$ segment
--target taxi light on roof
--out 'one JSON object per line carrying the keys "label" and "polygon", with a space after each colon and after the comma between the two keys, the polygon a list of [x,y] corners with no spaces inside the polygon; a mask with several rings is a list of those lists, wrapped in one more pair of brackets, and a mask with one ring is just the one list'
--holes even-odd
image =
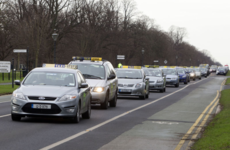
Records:
{"label": "taxi light on roof", "polygon": [[159,65],[144,65],[144,67],[149,68],[159,68]]}
{"label": "taxi light on roof", "polygon": [[72,59],[75,60],[81,60],[81,61],[85,60],[98,61],[102,61],[102,58],[100,57],[85,57],[73,56]]}
{"label": "taxi light on roof", "polygon": [[141,69],[143,67],[139,66],[122,66],[122,68],[128,68],[137,69]]}

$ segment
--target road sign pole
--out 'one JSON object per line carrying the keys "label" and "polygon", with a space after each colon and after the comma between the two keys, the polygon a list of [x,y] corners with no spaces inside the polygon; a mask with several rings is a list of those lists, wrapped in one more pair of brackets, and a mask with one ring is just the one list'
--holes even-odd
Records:
{"label": "road sign pole", "polygon": [[29,55],[29,48],[27,48],[27,74],[29,71],[29,63],[28,59]]}
{"label": "road sign pole", "polygon": [[14,68],[13,70],[14,66],[14,57],[12,60],[12,69],[11,67],[12,71],[12,88],[14,88]]}

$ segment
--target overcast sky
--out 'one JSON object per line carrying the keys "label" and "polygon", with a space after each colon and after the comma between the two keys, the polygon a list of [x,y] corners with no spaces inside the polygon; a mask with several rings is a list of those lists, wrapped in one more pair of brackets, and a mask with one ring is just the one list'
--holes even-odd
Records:
{"label": "overcast sky", "polygon": [[159,25],[162,30],[169,31],[169,29],[172,25],[186,28],[187,36],[185,40],[196,47],[200,50],[206,49],[210,52],[213,57],[223,65],[228,64],[230,65],[230,0],[135,0],[136,2],[138,11],[148,16],[155,20],[155,24]]}

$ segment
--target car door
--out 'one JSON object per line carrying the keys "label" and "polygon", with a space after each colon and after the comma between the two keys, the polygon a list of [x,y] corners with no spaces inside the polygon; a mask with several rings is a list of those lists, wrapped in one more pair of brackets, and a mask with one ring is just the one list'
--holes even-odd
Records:
{"label": "car door", "polygon": [[[90,105],[90,100],[91,96],[90,91],[90,86],[86,87],[88,88],[84,88],[84,89],[83,93],[84,91],[83,96],[83,104],[84,110],[87,110],[88,107],[86,106]],[[78,72],[81,79],[82,84],[83,83],[87,83],[84,77],[81,73],[82,72]]]}
{"label": "car door", "polygon": [[110,81],[108,78],[111,74],[110,68],[109,68],[108,64],[105,65],[106,75],[106,85],[109,90],[109,100],[111,100],[113,95],[113,91],[111,90],[112,88],[113,83],[111,79]]}
{"label": "car door", "polygon": [[111,63],[108,63],[109,68],[110,70],[110,74],[114,75],[116,77],[113,79],[111,79],[111,85],[110,90],[112,91],[111,98],[111,99],[114,98],[115,94],[117,94],[117,88],[118,82],[115,71]]}
{"label": "car door", "polygon": [[[85,106],[87,106],[86,104],[87,96],[86,95],[87,91],[86,93],[87,88],[83,88],[79,88],[79,92],[81,103],[81,112],[84,112],[85,111],[87,107]],[[84,83],[84,79],[83,81],[81,75],[78,71],[77,74],[78,78],[79,86],[80,87],[81,83]]]}

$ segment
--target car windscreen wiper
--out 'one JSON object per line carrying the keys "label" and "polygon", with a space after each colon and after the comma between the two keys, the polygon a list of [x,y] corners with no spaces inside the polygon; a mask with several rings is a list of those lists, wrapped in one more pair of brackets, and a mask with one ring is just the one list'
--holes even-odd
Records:
{"label": "car windscreen wiper", "polygon": [[91,78],[96,79],[103,79],[100,77],[88,74],[84,74],[82,75],[86,78],[90,78],[93,79]]}

